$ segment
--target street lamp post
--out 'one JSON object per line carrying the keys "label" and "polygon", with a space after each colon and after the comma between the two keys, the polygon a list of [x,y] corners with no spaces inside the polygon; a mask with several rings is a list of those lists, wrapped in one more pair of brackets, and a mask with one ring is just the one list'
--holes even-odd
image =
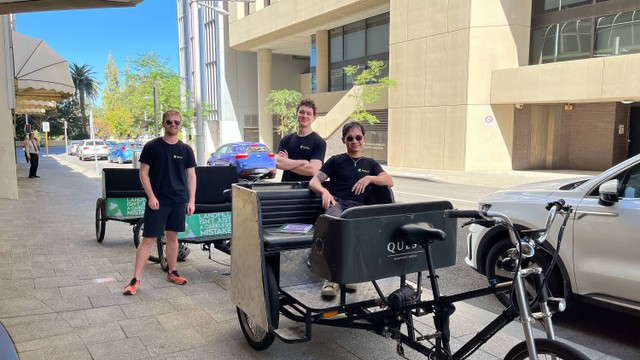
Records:
{"label": "street lamp post", "polygon": [[157,113],[158,107],[158,96],[157,85],[154,84],[153,90],[154,108],[154,112],[155,132],[155,136],[157,137],[159,136],[158,123],[158,111]]}

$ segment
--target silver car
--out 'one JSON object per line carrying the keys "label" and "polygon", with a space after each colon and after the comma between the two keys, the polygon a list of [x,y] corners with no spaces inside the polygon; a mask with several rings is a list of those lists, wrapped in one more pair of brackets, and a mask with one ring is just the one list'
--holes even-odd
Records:
{"label": "silver car", "polygon": [[[545,206],[547,202],[561,198],[574,208],[565,230],[558,260],[549,283],[551,292],[557,296],[574,295],[578,298],[614,305],[620,309],[640,311],[640,197],[640,155],[637,155],[591,178],[579,178],[571,180],[558,180],[529,184],[491,194],[480,201],[480,209],[503,213],[510,217],[516,226],[525,229],[539,228],[543,226],[546,214]],[[512,277],[508,271],[502,268],[502,261],[507,250],[512,247],[505,229],[497,227],[489,229],[472,224],[467,241],[468,253],[465,262],[489,279],[505,280]],[[544,268],[549,266],[551,259],[548,254],[538,251],[533,260]],[[556,222],[555,235],[544,244],[548,247],[556,247],[560,220]],[[504,294],[500,299],[503,303],[508,300]]]}
{"label": "silver car", "polygon": [[97,156],[98,159],[107,159],[109,154],[109,149],[107,145],[104,141],[100,140],[90,140],[83,140],[81,144],[79,144],[76,150],[77,155],[78,159],[82,160],[86,160],[91,159]]}

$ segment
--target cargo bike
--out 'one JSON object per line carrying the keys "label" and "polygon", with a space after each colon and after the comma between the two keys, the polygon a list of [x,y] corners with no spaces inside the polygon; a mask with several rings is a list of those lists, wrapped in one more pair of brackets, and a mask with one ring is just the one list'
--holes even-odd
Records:
{"label": "cargo bike", "polygon": [[[431,359],[465,359],[511,321],[518,320],[523,324],[525,341],[518,344],[506,354],[506,359],[537,359],[538,355],[556,359],[588,359],[582,353],[555,339],[551,319],[552,313],[563,310],[564,300],[551,298],[546,291],[545,274],[537,267],[523,268],[523,259],[530,256],[548,234],[556,214],[561,213],[565,216],[571,210],[560,203],[550,205],[549,218],[544,228],[523,234],[515,230],[508,218],[498,213],[454,210],[448,201],[401,204],[380,204],[349,209],[339,218],[323,215],[319,196],[304,188],[275,189],[261,188],[254,189],[233,185],[232,190],[233,204],[232,209],[231,298],[237,309],[240,326],[249,345],[257,350],[267,349],[276,338],[288,343],[311,341],[313,327],[320,325],[366,330],[392,340],[399,355],[404,356],[404,346],[411,348]],[[490,285],[484,288],[447,296],[440,294],[436,269],[455,264],[457,217],[467,217],[472,222],[487,226],[507,226],[513,233],[514,248],[512,252],[514,281]],[[476,335],[454,352],[450,344],[449,318],[455,311],[455,302],[505,291],[513,291],[513,303]],[[320,291],[324,279],[340,283],[339,297],[323,299]],[[532,325],[538,318],[547,328],[547,338],[534,339]],[[291,224],[314,224],[311,231],[294,233],[283,231]],[[296,253],[304,253],[311,248],[310,271]],[[539,290],[533,299],[528,298],[524,288],[534,283]],[[426,316],[433,318],[433,326],[427,326],[419,319]],[[347,293],[345,284],[358,284],[355,292]],[[531,301],[540,304],[540,311],[533,314]]]}
{"label": "cargo bike", "polygon": [[[196,191],[196,203],[194,215],[187,216],[185,224],[185,231],[178,234],[179,243],[178,260],[183,261],[190,254],[190,248],[185,244],[199,244],[204,251],[211,251],[211,246],[229,254],[230,250],[229,242],[231,234],[231,206],[230,189],[231,185],[238,182],[236,167],[196,167],[197,186]],[[146,204],[145,193],[140,182],[138,169],[103,168],[102,184],[103,196],[97,200],[95,221],[97,242],[103,242],[105,235],[106,223],[110,220],[128,223],[133,226],[133,241],[136,248],[141,244],[144,227],[144,212]],[[162,269],[166,271],[168,267],[166,259],[166,242],[164,237],[158,237],[149,257],[149,261],[160,263]]]}

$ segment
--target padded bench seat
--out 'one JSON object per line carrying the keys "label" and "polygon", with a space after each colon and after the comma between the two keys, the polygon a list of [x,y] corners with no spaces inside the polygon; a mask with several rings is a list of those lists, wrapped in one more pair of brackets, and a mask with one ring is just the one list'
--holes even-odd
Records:
{"label": "padded bench seat", "polygon": [[138,169],[128,168],[102,168],[103,174],[102,180],[103,182],[103,198],[130,198],[145,197],[145,193],[140,180]]}
{"label": "padded bench seat", "polygon": [[301,248],[307,248],[311,247],[313,236],[313,230],[306,234],[284,233],[280,232],[278,226],[273,228],[268,228],[263,230],[263,241],[265,250],[270,251],[293,250]]}
{"label": "padded bench seat", "polygon": [[[296,188],[285,190],[258,191],[258,198],[260,210],[260,222],[262,226],[262,238],[265,251],[270,252],[311,248],[313,237],[313,229],[305,234],[279,232],[279,228],[286,224],[315,224],[318,217],[324,213],[321,195],[314,193],[305,186],[304,188]],[[371,186],[367,192],[365,201],[368,205],[394,203],[393,193],[389,187]],[[344,213],[348,215],[349,211]]]}
{"label": "padded bench seat", "polygon": [[229,212],[233,209],[231,203],[217,204],[200,204],[196,203],[195,205],[195,209],[194,213],[197,214],[202,213],[225,212]]}

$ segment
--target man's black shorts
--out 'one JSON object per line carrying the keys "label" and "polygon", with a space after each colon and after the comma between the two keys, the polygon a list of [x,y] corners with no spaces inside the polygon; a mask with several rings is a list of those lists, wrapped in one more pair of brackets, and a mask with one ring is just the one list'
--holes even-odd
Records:
{"label": "man's black shorts", "polygon": [[153,210],[146,206],[144,216],[144,224],[143,237],[158,237],[163,235],[165,229],[169,231],[182,232],[185,230],[186,209],[187,204],[177,204],[179,205],[166,206],[162,206],[162,204],[158,210]]}

